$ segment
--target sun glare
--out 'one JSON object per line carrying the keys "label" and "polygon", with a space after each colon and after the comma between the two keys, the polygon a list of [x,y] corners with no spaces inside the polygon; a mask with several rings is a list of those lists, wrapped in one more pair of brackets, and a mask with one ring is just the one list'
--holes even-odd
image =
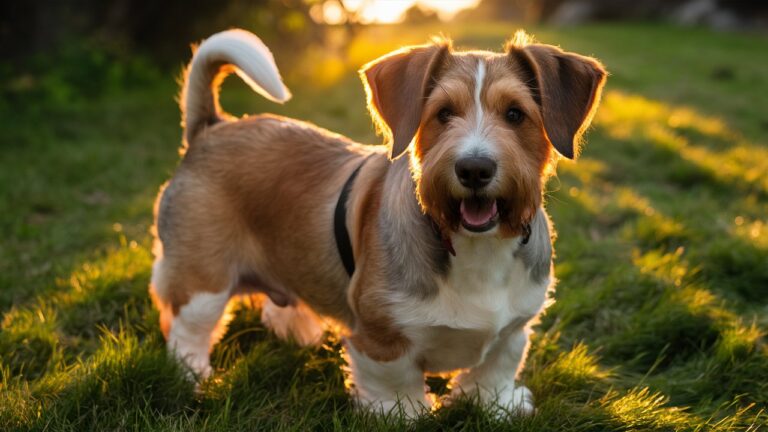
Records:
{"label": "sun glare", "polygon": [[436,12],[441,20],[449,20],[459,12],[463,10],[475,7],[479,4],[480,0],[342,0],[341,4],[335,1],[327,1],[313,10],[313,18],[330,25],[343,24],[347,19],[343,9],[355,15],[357,21],[363,24],[370,24],[375,23],[388,24],[400,22],[403,18],[406,11],[413,6],[418,6],[425,10]]}
{"label": "sun glare", "polygon": [[480,0],[421,0],[416,2],[427,9],[435,10],[440,18],[445,20],[450,19],[459,12],[466,9],[470,9],[476,7],[480,2]]}
{"label": "sun glare", "polygon": [[[365,23],[377,22],[384,23],[393,23],[399,21],[404,12],[416,2],[409,0],[379,0],[381,1],[361,2],[357,2],[362,4],[360,9],[355,9],[359,11],[361,21]],[[345,6],[349,8],[346,1]]]}

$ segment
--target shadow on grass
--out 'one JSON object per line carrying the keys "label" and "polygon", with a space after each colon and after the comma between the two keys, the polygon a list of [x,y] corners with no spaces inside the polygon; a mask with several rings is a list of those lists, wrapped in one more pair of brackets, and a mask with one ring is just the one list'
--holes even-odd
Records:
{"label": "shadow on grass", "polygon": [[[669,395],[672,405],[692,405],[694,410],[707,406],[722,406],[736,400],[758,403],[768,397],[768,386],[753,383],[767,381],[768,351],[763,340],[763,329],[743,318],[744,312],[754,311],[753,302],[762,300],[762,289],[768,281],[768,269],[758,263],[768,261],[768,251],[716,218],[731,214],[760,206],[744,204],[764,199],[763,184],[749,180],[749,174],[732,168],[729,175],[714,173],[707,164],[720,155],[713,150],[691,150],[692,154],[705,155],[700,159],[690,158],[644,131],[667,128],[667,122],[686,122],[667,118],[678,110],[645,100],[655,109],[641,111],[647,119],[616,116],[610,109],[628,110],[626,99],[604,105],[596,133],[601,136],[608,127],[610,139],[593,140],[589,153],[601,155],[602,162],[584,158],[578,164],[561,166],[561,183],[574,184],[569,190],[555,193],[549,206],[560,229],[567,229],[569,241],[559,247],[558,273],[561,280],[557,293],[568,306],[562,311],[556,306],[544,320],[544,329],[568,331],[568,341],[588,340],[590,346],[598,347],[603,363],[616,372],[619,382],[633,376],[640,376],[648,385]],[[720,137],[732,135],[722,122],[712,129],[697,127],[699,133],[718,131]],[[689,123],[702,121],[693,110],[684,111]],[[692,197],[678,198],[687,194],[679,188],[684,185],[690,187]],[[740,167],[749,170],[752,162],[743,160]],[[674,216],[665,215],[661,209],[675,209]],[[628,141],[632,150],[616,149]],[[686,183],[692,179],[706,179],[706,183]],[[716,141],[713,147],[725,147],[724,142]],[[734,196],[734,190],[748,198]]]}

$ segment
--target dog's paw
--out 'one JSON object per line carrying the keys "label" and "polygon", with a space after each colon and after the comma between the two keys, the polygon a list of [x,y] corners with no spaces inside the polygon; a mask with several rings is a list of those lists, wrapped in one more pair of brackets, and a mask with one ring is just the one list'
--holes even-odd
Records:
{"label": "dog's paw", "polygon": [[204,380],[211,376],[212,370],[210,364],[208,352],[203,353],[199,352],[184,352],[176,348],[169,348],[169,350],[178,361],[185,367],[186,377],[191,381],[195,381],[199,382]]}
{"label": "dog's paw", "polygon": [[368,399],[362,398],[358,395],[353,394],[357,407],[374,413],[380,415],[391,415],[403,417],[409,419],[414,419],[430,411],[432,407],[432,401],[424,395],[414,395],[410,397],[406,396],[395,399]]}
{"label": "dog's paw", "polygon": [[454,388],[451,393],[440,399],[440,406],[445,407],[450,406],[457,398],[464,397],[477,397],[480,403],[493,408],[498,411],[499,416],[506,415],[507,412],[514,415],[528,416],[535,413],[535,409],[532,392],[526,387],[521,385],[517,386],[512,385],[501,389],[494,389],[482,388],[475,386],[465,389],[460,387]]}
{"label": "dog's paw", "polygon": [[497,403],[503,408],[510,411],[510,413],[525,416],[533,415],[535,411],[533,396],[530,390],[523,385],[514,387],[511,391],[505,391],[500,393]]}
{"label": "dog's paw", "polygon": [[379,415],[390,415],[402,417],[409,419],[415,419],[421,415],[429,412],[430,408],[427,404],[427,401],[417,400],[415,401],[409,398],[395,400],[375,400],[369,401],[357,399],[358,408],[359,407]]}
{"label": "dog's paw", "polygon": [[197,381],[203,381],[207,379],[212,375],[213,371],[212,367],[211,367],[206,360],[205,364],[198,364],[194,366],[189,366],[194,376]]}

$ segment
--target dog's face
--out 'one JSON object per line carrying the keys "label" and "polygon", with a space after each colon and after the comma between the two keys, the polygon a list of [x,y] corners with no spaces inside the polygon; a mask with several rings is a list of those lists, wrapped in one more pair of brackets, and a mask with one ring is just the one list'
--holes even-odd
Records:
{"label": "dog's face", "polygon": [[391,157],[396,158],[410,148],[410,161],[421,206],[443,230],[473,235],[517,236],[534,215],[541,202],[543,184],[554,162],[553,148],[565,157],[573,158],[581,134],[588,125],[595,110],[605,78],[605,72],[597,60],[565,52],[548,45],[527,45],[524,34],[519,34],[503,53],[477,52],[454,52],[447,41],[400,50],[366,65],[362,72],[372,114],[380,128],[391,141]]}

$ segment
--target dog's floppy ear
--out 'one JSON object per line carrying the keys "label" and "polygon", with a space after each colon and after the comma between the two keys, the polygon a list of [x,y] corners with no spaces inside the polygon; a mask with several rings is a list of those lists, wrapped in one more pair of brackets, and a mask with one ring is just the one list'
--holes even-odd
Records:
{"label": "dog's floppy ear", "polygon": [[369,110],[378,128],[390,143],[390,159],[395,159],[405,152],[418,130],[425,100],[434,85],[435,78],[451,49],[449,41],[440,40],[428,45],[409,47],[398,50],[366,64],[360,72],[366,91]]}
{"label": "dog's floppy ear", "polygon": [[601,63],[592,58],[566,52],[554,46],[539,44],[527,45],[527,36],[519,34],[507,46],[507,53],[514,58],[523,71],[524,79],[532,89],[534,97],[541,108],[545,132],[550,142],[559,153],[568,158],[573,159],[578,151],[578,144],[581,136],[588,127],[597,108],[606,78],[606,72]]}

